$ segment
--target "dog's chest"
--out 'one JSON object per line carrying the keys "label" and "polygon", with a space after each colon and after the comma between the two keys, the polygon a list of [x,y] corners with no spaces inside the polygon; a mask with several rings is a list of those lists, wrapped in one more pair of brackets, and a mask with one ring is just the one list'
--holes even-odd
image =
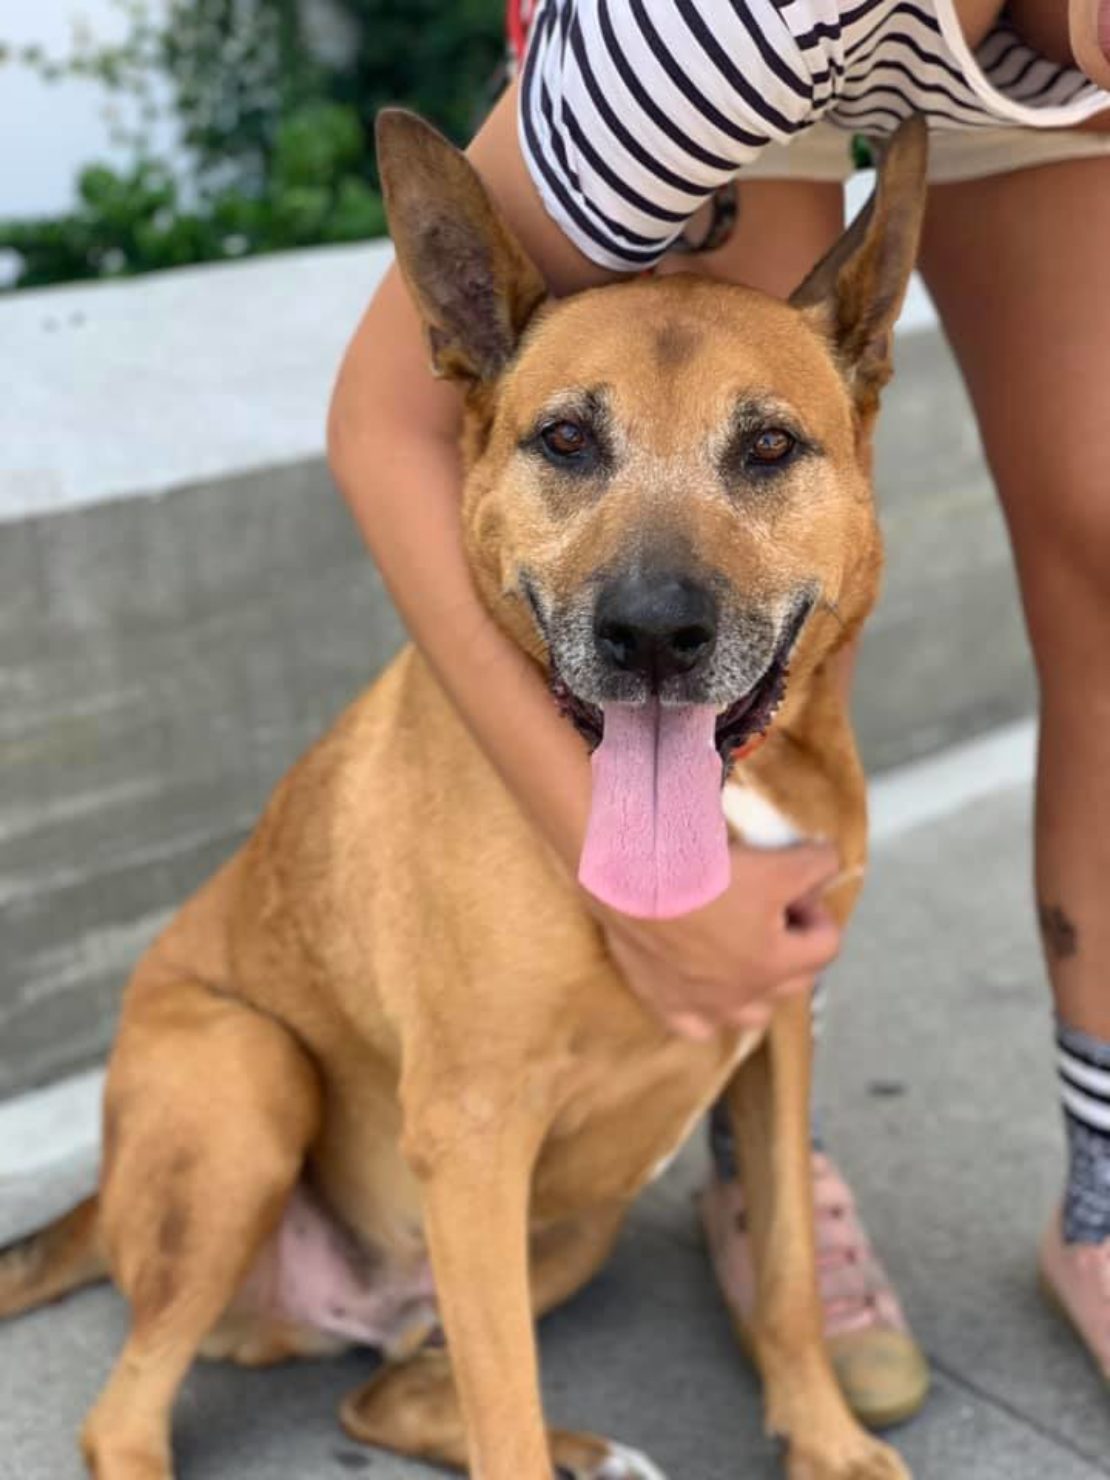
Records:
{"label": "dog's chest", "polygon": [[[638,1072],[618,1057],[609,1062],[592,1051],[590,1069],[555,1128],[536,1168],[535,1205],[538,1216],[563,1216],[578,1210],[578,1205],[630,1198],[667,1169],[695,1126],[741,1062],[759,1044],[759,1033],[744,1034],[727,1052],[700,1056],[678,1040],[657,1056],[654,1065]],[[783,812],[750,785],[730,781],[723,793],[724,810],[731,830],[754,847],[784,847],[802,840],[803,834]]]}
{"label": "dog's chest", "polygon": [[538,1160],[533,1183],[533,1215],[541,1221],[571,1216],[604,1203],[627,1201],[665,1171],[740,1062],[758,1045],[760,1033],[731,1034],[727,1043],[693,1045],[677,1039],[641,1060],[591,1053],[588,1071],[581,1076],[551,1132]]}
{"label": "dog's chest", "polygon": [[730,780],[723,789],[722,799],[725,816],[731,830],[753,848],[774,848],[790,846],[803,840],[804,834],[786,814],[760,792],[742,781]]}

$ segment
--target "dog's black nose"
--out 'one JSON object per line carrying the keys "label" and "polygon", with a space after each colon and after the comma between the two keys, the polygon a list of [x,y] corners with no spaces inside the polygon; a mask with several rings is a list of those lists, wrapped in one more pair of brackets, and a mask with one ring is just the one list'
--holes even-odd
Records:
{"label": "dog's black nose", "polygon": [[645,675],[656,690],[668,678],[689,672],[711,655],[717,635],[717,603],[711,591],[686,576],[639,572],[618,577],[603,588],[596,603],[594,625],[595,639],[600,656],[609,665],[620,670]]}

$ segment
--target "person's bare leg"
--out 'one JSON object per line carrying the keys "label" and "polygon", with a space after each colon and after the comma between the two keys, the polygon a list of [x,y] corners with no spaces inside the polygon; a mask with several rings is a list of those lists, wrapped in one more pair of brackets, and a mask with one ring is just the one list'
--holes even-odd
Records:
{"label": "person's bare leg", "polygon": [[1110,964],[1110,917],[1105,908],[1105,883],[1110,871],[1110,747],[1104,729],[1110,706],[1110,298],[1107,288],[1107,243],[1110,239],[1110,159],[1087,159],[934,190],[925,235],[923,266],[967,381],[1011,532],[1040,687],[1040,740],[1036,800],[1036,896],[1043,943],[1062,1035],[1063,1083],[1071,1155],[1063,1225],[1055,1219],[1044,1248],[1045,1271],[1104,1367],[1110,1369],[1110,1304],[1099,1268],[1104,1253],[1110,1266]]}
{"label": "person's bare leg", "polygon": [[1110,160],[1088,159],[933,189],[925,232],[922,265],[969,387],[989,461],[1010,527],[1040,686],[1041,734],[1037,784],[1036,884],[1050,978],[1059,1011],[1073,1027],[1110,1040],[1110,913],[1105,908],[1105,882],[1110,872],[1110,750],[1102,724],[1110,703],[1110,320],[1107,244],[1110,239]]}

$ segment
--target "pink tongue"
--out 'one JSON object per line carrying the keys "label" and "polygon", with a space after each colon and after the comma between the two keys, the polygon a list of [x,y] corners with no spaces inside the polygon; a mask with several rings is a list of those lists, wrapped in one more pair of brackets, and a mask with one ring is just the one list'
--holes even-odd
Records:
{"label": "pink tongue", "polygon": [[715,711],[708,706],[662,707],[654,700],[642,706],[605,705],[603,740],[592,757],[593,795],[586,839],[579,867],[579,882],[604,903],[630,915],[651,918],[678,916],[708,903],[725,890],[729,877],[727,837],[721,799],[721,762],[714,744]]}

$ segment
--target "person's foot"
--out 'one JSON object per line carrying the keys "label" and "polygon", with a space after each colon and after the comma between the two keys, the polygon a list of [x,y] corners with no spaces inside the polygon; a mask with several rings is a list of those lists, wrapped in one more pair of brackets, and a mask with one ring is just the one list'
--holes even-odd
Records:
{"label": "person's foot", "polygon": [[[827,1154],[814,1150],[812,1157],[820,1286],[828,1351],[844,1396],[858,1419],[869,1427],[880,1428],[904,1422],[921,1408],[930,1385],[926,1359],[912,1336],[897,1297],[861,1223],[853,1195]],[[701,1199],[701,1214],[716,1275],[742,1343],[749,1348],[748,1326],[755,1303],[754,1277],[742,1188],[738,1177],[723,1175],[719,1165]]]}
{"label": "person's foot", "polygon": [[1040,1252],[1040,1272],[1045,1293],[1070,1323],[1105,1378],[1110,1381],[1110,1239],[1099,1243],[1066,1243],[1063,1236],[1059,1213],[1052,1219],[1043,1239]]}

